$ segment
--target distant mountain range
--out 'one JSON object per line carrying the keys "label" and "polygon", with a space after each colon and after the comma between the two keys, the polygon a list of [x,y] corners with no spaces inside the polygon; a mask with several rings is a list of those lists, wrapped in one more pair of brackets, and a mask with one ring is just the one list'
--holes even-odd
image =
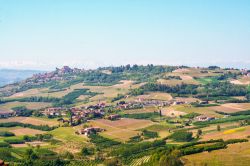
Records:
{"label": "distant mountain range", "polygon": [[25,79],[30,77],[34,74],[41,73],[43,73],[43,71],[33,70],[24,70],[8,69],[0,69],[0,86],[5,86],[3,85],[14,83]]}

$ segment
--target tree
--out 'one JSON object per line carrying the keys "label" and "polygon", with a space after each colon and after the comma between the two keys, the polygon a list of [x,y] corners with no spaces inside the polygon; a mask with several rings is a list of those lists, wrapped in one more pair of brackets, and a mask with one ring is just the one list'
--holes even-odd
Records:
{"label": "tree", "polygon": [[221,129],[220,125],[217,125],[217,131],[221,131]]}
{"label": "tree", "polygon": [[200,129],[198,129],[197,134],[197,138],[199,138],[202,134],[202,130]]}
{"label": "tree", "polygon": [[161,157],[160,158],[159,162],[159,166],[183,166],[183,164],[180,159],[179,156],[180,158],[180,152],[177,150],[173,150],[170,154],[166,155],[164,155]]}
{"label": "tree", "polygon": [[38,157],[36,153],[31,149],[27,149],[25,153],[26,159],[29,160],[33,160],[38,159]]}
{"label": "tree", "polygon": [[82,156],[83,155],[87,155],[85,156],[90,155],[94,154],[94,149],[92,148],[83,147],[81,151]]}
{"label": "tree", "polygon": [[113,159],[108,159],[104,161],[104,165],[107,166],[116,166],[121,165],[121,162],[116,158],[111,158]]}

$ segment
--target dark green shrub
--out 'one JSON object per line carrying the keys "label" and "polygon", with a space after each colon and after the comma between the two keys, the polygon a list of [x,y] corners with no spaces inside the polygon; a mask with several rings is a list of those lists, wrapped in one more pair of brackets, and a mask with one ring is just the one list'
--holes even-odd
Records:
{"label": "dark green shrub", "polygon": [[0,131],[0,136],[2,137],[6,137],[15,136],[15,134],[11,132],[5,131]]}

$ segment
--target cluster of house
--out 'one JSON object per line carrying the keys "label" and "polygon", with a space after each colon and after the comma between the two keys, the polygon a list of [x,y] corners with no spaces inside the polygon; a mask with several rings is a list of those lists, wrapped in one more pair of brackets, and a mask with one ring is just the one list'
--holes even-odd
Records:
{"label": "cluster of house", "polygon": [[97,104],[79,108],[77,107],[68,108],[58,107],[54,107],[48,108],[41,112],[43,115],[48,116],[64,116],[68,113],[66,112],[70,112],[72,116],[72,121],[78,121],[83,119],[87,120],[92,118],[90,117],[103,117],[105,113],[104,109],[106,106],[106,104],[104,103],[99,103]]}
{"label": "cluster of house", "polygon": [[0,118],[6,118],[11,117],[16,115],[17,114],[13,111],[4,111],[0,110]]}
{"label": "cluster of house", "polygon": [[169,101],[159,100],[151,100],[139,98],[140,99],[138,99],[134,101],[127,102],[123,101],[117,103],[116,108],[119,109],[134,109],[146,107],[153,106],[166,106],[170,105],[170,102]]}
{"label": "cluster of house", "polygon": [[76,73],[80,73],[86,71],[83,69],[73,68],[73,69],[68,66],[64,66],[60,69],[58,68],[57,67],[55,71],[51,72],[41,73],[33,75],[33,77],[32,77],[25,82],[30,83],[28,82],[32,83],[36,82],[37,83],[43,83],[48,81],[55,80],[59,81],[67,78],[63,77],[62,76],[66,74]]}
{"label": "cluster of house", "polygon": [[241,72],[242,74],[248,77],[250,77],[250,71],[246,69],[242,69]]}
{"label": "cluster of house", "polygon": [[122,117],[118,114],[114,114],[107,116],[106,119],[111,120],[117,120],[121,118]]}
{"label": "cluster of house", "polygon": [[0,110],[0,118],[7,118],[16,116],[20,116],[21,112],[21,110]]}
{"label": "cluster of house", "polygon": [[65,116],[66,114],[66,109],[62,107],[50,107],[52,108],[48,108],[41,112],[43,115],[48,116]]}

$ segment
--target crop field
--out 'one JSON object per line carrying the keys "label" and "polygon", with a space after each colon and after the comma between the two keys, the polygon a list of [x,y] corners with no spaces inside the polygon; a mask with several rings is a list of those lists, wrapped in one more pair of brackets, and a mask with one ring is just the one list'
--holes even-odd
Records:
{"label": "crop field", "polygon": [[26,135],[33,135],[46,133],[44,131],[38,130],[27,128],[17,128],[19,129],[16,129],[8,130],[13,133],[17,136]]}
{"label": "crop field", "polygon": [[27,109],[35,110],[45,108],[51,106],[51,104],[50,103],[40,102],[20,102],[14,101],[16,102],[9,102],[4,104],[0,104],[0,111],[3,110],[11,110],[11,108],[19,106],[23,106],[27,107]]}
{"label": "crop field", "polygon": [[119,94],[124,94],[128,93],[130,88],[136,88],[140,86],[142,84],[133,84],[133,81],[124,80],[119,84],[114,85],[112,86],[84,86],[84,88],[86,88],[90,89],[90,91],[99,93],[103,93],[98,95],[97,95],[91,98],[90,100],[93,101],[102,101],[109,100],[115,97]]}
{"label": "crop field", "polygon": [[226,130],[222,131],[216,131],[206,134],[202,136],[202,140],[218,139],[222,139],[226,140],[231,139],[237,139],[248,138],[246,137],[250,135],[250,126],[245,126],[247,127],[240,127]]}
{"label": "crop field", "polygon": [[8,98],[6,99],[19,98],[26,97],[35,96],[39,96],[46,93],[47,88],[33,88],[35,89],[30,89],[25,91],[16,93],[13,95],[5,98]]}
{"label": "crop field", "polygon": [[135,136],[141,132],[136,130],[138,130],[149,126],[153,124],[154,123],[148,120],[140,120],[134,119],[124,118],[119,120],[113,121],[102,119],[94,120],[89,123],[93,126],[104,128],[107,131],[102,132],[101,135],[106,136],[106,137],[118,140],[125,141],[130,140],[128,139],[134,136]]}
{"label": "crop field", "polygon": [[233,84],[242,85],[249,85],[250,83],[250,77],[247,77],[245,76],[241,78],[236,80],[233,80],[229,81]]}
{"label": "crop field", "polygon": [[[229,123],[225,123],[219,124],[220,126],[221,131],[224,131],[230,129],[237,128],[239,125],[239,123],[235,122],[231,122]],[[201,129],[203,133],[203,134],[214,133],[212,132],[217,132],[217,124],[213,124],[215,125],[210,125],[207,127],[205,127]],[[197,129],[193,129],[195,130],[189,130],[194,133],[194,136],[197,132]]]}
{"label": "crop field", "polygon": [[226,103],[228,104],[223,104],[219,106],[215,106],[210,108],[213,109],[217,111],[228,113],[232,113],[241,111],[250,110],[250,103]]}
{"label": "crop field", "polygon": [[188,113],[193,113],[191,112],[202,114],[208,116],[221,117],[223,116],[217,113],[216,112],[215,110],[210,107],[194,107],[190,105],[177,105],[169,107],[174,109],[174,110],[183,112]]}
{"label": "crop field", "polygon": [[60,127],[52,131],[48,132],[48,133],[53,135],[55,139],[62,141],[62,145],[58,147],[55,147],[53,150],[57,152],[69,151],[70,152],[75,153],[79,152],[82,147],[86,145],[88,139],[86,136],[80,135],[76,135],[75,132],[76,131],[74,128],[70,127]]}
{"label": "crop field", "polygon": [[199,102],[200,100],[201,99],[190,97],[185,97],[187,98],[183,97],[175,97],[176,100],[183,102],[189,102],[187,103],[195,102]]}
{"label": "crop field", "polygon": [[192,77],[204,77],[215,76],[219,74],[215,72],[221,71],[222,70],[218,70],[210,71],[212,70],[207,70],[206,69],[207,73],[204,73],[200,72],[204,70],[200,69],[194,68],[189,68],[185,69],[186,68],[182,69],[179,69],[175,70],[170,74],[175,74],[180,76],[181,75],[188,75]]}
{"label": "crop field", "polygon": [[170,107],[162,109],[162,115],[170,117],[178,117],[182,115],[186,115],[187,113],[181,111],[177,111],[174,109]]}
{"label": "crop field", "polygon": [[37,125],[44,125],[55,126],[59,124],[60,123],[55,120],[49,119],[45,119],[33,117],[10,117],[12,118],[4,119],[0,119],[0,123],[13,122],[19,122],[28,124]]}
{"label": "crop field", "polygon": [[150,156],[144,156],[144,157],[137,159],[133,160],[130,164],[130,166],[139,166],[148,162],[150,158]]}
{"label": "crop field", "polygon": [[170,135],[171,133],[170,134],[169,129],[175,128],[175,127],[174,125],[158,124],[154,124],[150,126],[145,128],[147,130],[151,131],[156,132],[158,133],[160,138],[164,138]]}
{"label": "crop field", "polygon": [[140,99],[153,100],[162,100],[167,101],[173,99],[173,96],[172,98],[171,94],[160,92],[149,92],[151,93],[147,93],[143,95],[139,95],[135,97],[132,97],[132,96],[125,100],[126,101],[132,101]]}
{"label": "crop field", "polygon": [[228,148],[220,150],[216,150],[211,152],[206,152],[195,154],[190,155],[182,157],[182,159],[185,163],[186,166],[192,166],[196,165],[198,166],[202,165],[213,166],[225,166],[244,165],[249,165],[250,159],[250,145],[249,141],[244,143],[240,143],[228,145]]}
{"label": "crop field", "polygon": [[126,114],[131,114],[144,113],[148,113],[156,111],[157,111],[159,110],[155,107],[143,107],[145,108],[136,109],[124,110],[123,113]]}
{"label": "crop field", "polygon": [[197,81],[193,79],[185,80],[172,80],[158,79],[157,82],[161,84],[169,85],[173,86],[185,83],[186,84],[194,84],[195,85],[200,83],[198,82]]}

